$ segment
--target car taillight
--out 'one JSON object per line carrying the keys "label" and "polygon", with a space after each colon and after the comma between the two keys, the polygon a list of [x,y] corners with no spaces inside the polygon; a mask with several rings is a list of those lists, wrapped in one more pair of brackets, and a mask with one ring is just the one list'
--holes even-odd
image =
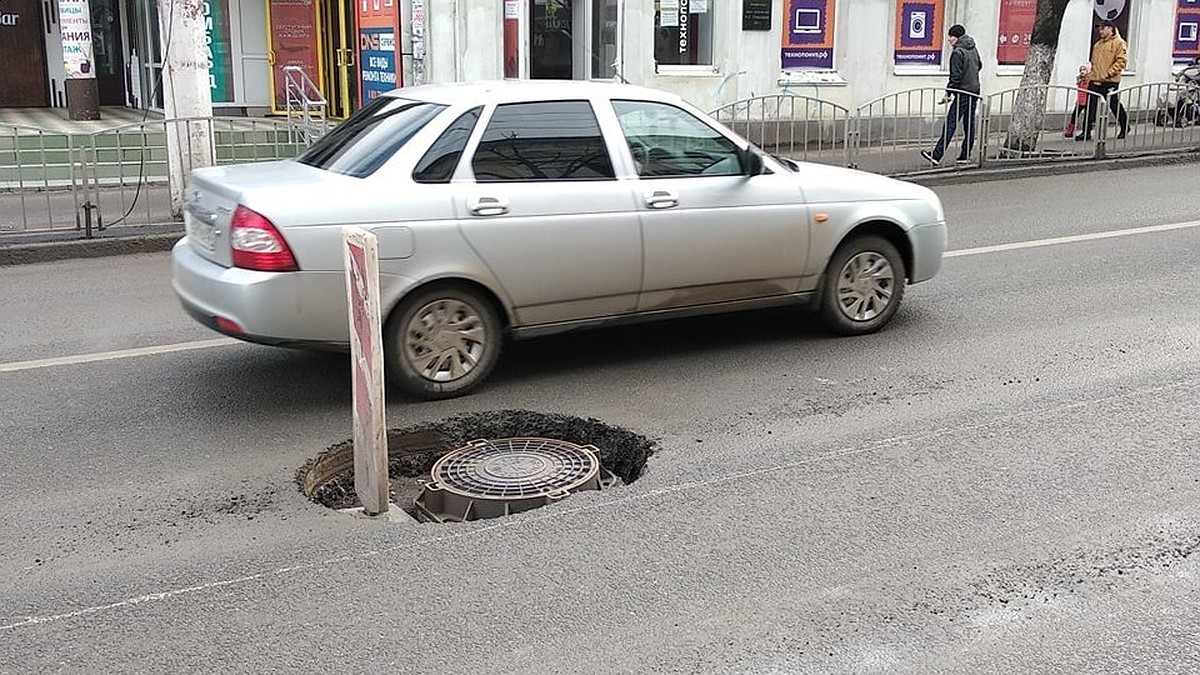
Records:
{"label": "car taillight", "polygon": [[232,252],[232,262],[234,266],[247,269],[263,271],[294,271],[299,269],[293,254],[278,229],[264,216],[243,206],[238,206],[232,216],[230,226],[230,241]]}

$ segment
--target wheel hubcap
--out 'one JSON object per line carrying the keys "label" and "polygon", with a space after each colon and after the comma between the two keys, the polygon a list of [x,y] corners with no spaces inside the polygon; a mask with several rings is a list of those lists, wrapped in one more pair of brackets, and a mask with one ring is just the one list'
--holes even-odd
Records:
{"label": "wheel hubcap", "polygon": [[404,340],[406,358],[416,372],[428,380],[439,382],[449,382],[464,377],[475,369],[483,355],[487,338],[482,320],[475,309],[466,303],[451,299],[443,299],[428,303],[419,309],[406,326]]}
{"label": "wheel hubcap", "polygon": [[837,300],[840,309],[847,318],[856,321],[869,321],[881,315],[891,303],[895,280],[893,269],[886,257],[875,252],[861,252],[849,259],[843,267],[838,277]]}

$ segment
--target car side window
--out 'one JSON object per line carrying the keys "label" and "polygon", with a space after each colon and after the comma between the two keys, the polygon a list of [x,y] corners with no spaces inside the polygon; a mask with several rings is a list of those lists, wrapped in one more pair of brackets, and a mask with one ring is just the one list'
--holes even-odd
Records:
{"label": "car side window", "polygon": [[413,173],[413,179],[419,183],[445,183],[449,182],[482,111],[482,107],[476,107],[460,116],[436,139],[418,163]]}
{"label": "car side window", "polygon": [[615,100],[613,106],[640,176],[648,178],[663,177],[740,175],[743,171],[741,153],[737,145],[686,110],[668,104],[655,102]]}
{"label": "car side window", "polygon": [[599,126],[590,104],[586,101],[543,101],[545,102],[510,104],[497,106],[472,160],[472,168],[477,182],[599,180],[614,179],[613,166]]}

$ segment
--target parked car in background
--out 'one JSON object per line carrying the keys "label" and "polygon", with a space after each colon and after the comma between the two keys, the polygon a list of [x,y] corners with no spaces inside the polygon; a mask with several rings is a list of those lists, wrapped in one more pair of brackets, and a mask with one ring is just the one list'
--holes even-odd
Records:
{"label": "parked car in background", "polygon": [[434,85],[396,90],[369,103],[294,161],[206,168],[193,171],[186,194],[186,236],[173,249],[174,289],[187,312],[215,331],[253,342],[296,347],[345,347],[349,337],[340,237],[343,225],[360,226],[378,236],[387,373],[396,386],[417,397],[440,398],[464,394],[479,385],[493,368],[506,337],[525,338],[592,326],[808,302],[834,333],[853,335],[877,332],[895,315],[907,284],[931,279],[939,270],[948,235],[942,205],[934,193],[924,187],[854,170],[792,162],[765,154],[676,96],[640,87],[610,83],[533,81]]}

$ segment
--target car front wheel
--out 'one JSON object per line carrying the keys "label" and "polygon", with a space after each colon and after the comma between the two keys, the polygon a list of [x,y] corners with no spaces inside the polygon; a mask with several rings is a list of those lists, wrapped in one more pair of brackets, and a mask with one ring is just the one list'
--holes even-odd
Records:
{"label": "car front wheel", "polygon": [[478,386],[488,375],[497,361],[502,341],[502,326],[494,306],[476,291],[456,286],[440,286],[419,291],[404,299],[392,313],[385,330],[387,349],[386,361],[390,380],[409,394],[424,399],[440,399],[463,395]]}
{"label": "car front wheel", "polygon": [[833,332],[843,335],[860,335],[877,331],[889,322],[899,307],[905,289],[906,275],[903,259],[892,244],[879,236],[863,236],[845,242],[836,252],[830,260],[822,287],[821,312],[825,323]]}

